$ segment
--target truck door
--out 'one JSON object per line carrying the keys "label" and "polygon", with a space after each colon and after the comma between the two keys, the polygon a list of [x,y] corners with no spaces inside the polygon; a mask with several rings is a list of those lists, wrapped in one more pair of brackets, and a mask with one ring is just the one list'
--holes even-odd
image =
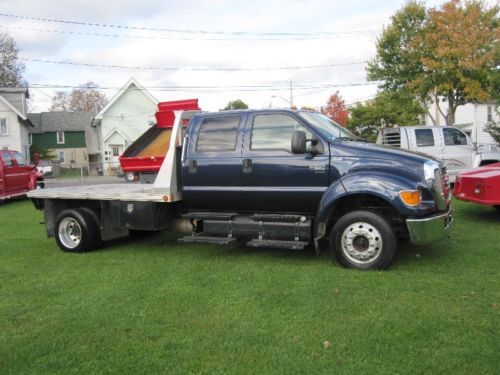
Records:
{"label": "truck door", "polygon": [[249,116],[246,124],[242,158],[242,198],[249,210],[284,212],[297,212],[301,213],[314,212],[317,208],[323,193],[327,189],[329,176],[329,149],[327,145],[323,145],[323,153],[314,157],[310,154],[291,154],[291,142],[294,131],[299,130],[304,131],[309,139],[313,136],[311,130],[298,118],[288,113],[273,113],[258,113]]}
{"label": "truck door", "polygon": [[18,190],[28,190],[30,181],[31,173],[32,175],[33,168],[26,160],[23,155],[16,151],[12,151],[12,155],[16,169],[18,185]]}
{"label": "truck door", "polygon": [[414,130],[414,142],[410,142],[414,144],[413,150],[427,154],[437,159],[442,160],[442,144],[441,137],[439,133],[439,129],[435,128],[422,128],[412,129],[410,128],[406,130],[409,131]]}
{"label": "truck door", "polygon": [[232,210],[236,209],[241,198],[241,146],[243,121],[244,115],[238,114],[223,114],[214,116],[201,117],[192,121],[189,127],[186,149],[182,164],[182,188],[184,201],[189,209],[213,209],[222,210],[227,209]]}
{"label": "truck door", "polygon": [[449,127],[444,127],[438,130],[441,132],[443,141],[443,159],[446,164],[450,174],[454,175],[461,170],[473,167],[472,166],[472,158],[474,154],[474,148],[470,139],[463,133],[457,129]]}
{"label": "truck door", "polygon": [[6,194],[10,194],[15,192],[19,190],[19,180],[17,174],[17,167],[16,167],[10,151],[3,150],[1,152],[1,156],[3,166],[4,174],[4,189]]}

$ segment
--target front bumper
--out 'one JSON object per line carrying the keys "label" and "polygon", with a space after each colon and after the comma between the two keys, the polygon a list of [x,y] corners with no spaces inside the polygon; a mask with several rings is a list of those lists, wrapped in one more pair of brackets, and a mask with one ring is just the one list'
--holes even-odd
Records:
{"label": "front bumper", "polygon": [[406,222],[410,237],[410,242],[417,245],[428,244],[445,238],[452,224],[453,219],[451,205],[447,212],[434,214],[428,217],[416,219],[407,219]]}

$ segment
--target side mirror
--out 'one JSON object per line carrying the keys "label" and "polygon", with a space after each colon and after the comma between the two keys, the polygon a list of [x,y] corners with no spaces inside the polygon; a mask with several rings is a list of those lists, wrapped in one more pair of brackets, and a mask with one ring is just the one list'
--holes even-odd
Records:
{"label": "side mirror", "polygon": [[302,154],[306,153],[307,150],[306,145],[306,137],[305,132],[301,131],[295,131],[293,134],[291,144],[291,149],[292,153],[297,154]]}

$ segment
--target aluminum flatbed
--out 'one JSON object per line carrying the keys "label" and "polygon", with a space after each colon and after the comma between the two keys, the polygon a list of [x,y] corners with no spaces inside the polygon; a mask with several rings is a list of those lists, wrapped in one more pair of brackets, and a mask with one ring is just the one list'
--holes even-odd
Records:
{"label": "aluminum flatbed", "polygon": [[181,199],[179,192],[174,196],[170,195],[169,190],[155,188],[153,184],[127,183],[120,184],[110,184],[88,185],[42,189],[34,190],[28,193],[28,198],[53,199],[88,200],[123,201],[152,202],[169,202]]}

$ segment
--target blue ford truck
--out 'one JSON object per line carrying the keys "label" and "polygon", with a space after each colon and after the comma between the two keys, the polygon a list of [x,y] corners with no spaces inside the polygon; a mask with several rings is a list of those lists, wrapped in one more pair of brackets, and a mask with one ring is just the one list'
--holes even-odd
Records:
{"label": "blue ford truck", "polygon": [[[39,190],[29,194],[36,208],[43,210],[47,235],[55,238],[62,251],[83,252],[97,247],[105,241],[126,236],[137,230],[167,230],[187,232],[179,241],[185,243],[203,243],[225,245],[239,240],[251,247],[302,249],[313,246],[317,252],[328,247],[342,265],[358,269],[378,269],[388,267],[395,256],[399,241],[410,241],[415,244],[425,244],[445,238],[452,221],[450,185],[446,168],[437,161],[425,155],[363,142],[321,114],[304,111],[274,110],[246,110],[211,113],[192,111],[178,111],[165,160],[153,184],[109,184]],[[190,119],[187,130],[181,126],[184,119]]]}

